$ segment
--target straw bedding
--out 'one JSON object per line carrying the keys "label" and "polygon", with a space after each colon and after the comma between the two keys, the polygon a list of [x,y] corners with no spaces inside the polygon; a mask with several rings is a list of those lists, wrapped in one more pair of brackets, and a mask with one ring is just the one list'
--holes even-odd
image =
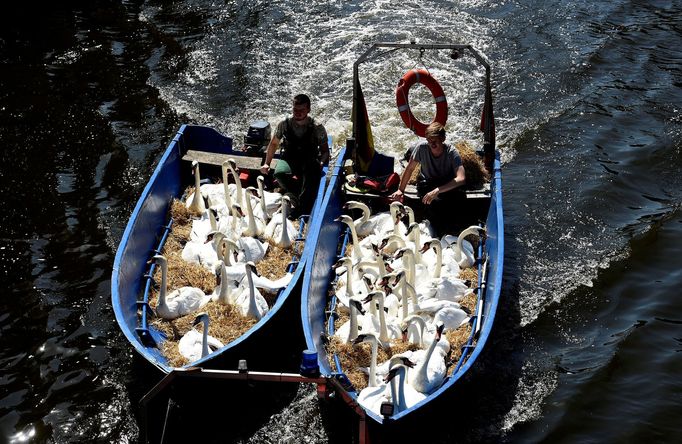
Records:
{"label": "straw bedding", "polygon": [[[337,337],[332,336],[326,346],[330,367],[336,371],[343,371],[358,392],[368,385],[368,375],[360,369],[369,367],[371,355],[371,344],[363,343],[355,345],[345,343]],[[445,330],[444,335],[450,344],[450,351],[445,361],[453,364],[448,367],[447,376],[451,375],[462,353],[462,348],[468,341],[472,331],[471,324],[467,323],[454,330]],[[393,340],[389,349],[378,348],[377,365],[380,365],[394,355],[409,350],[416,350],[420,348],[415,344],[405,343],[400,340]],[[469,282],[469,288],[476,288],[478,284],[478,271],[476,267],[461,269],[458,278]],[[475,291],[466,296],[459,302],[465,311],[473,316],[476,310],[477,296]],[[348,314],[340,314],[337,309],[334,322],[335,331],[349,319]],[[478,245],[478,240],[471,234],[470,239],[475,249]],[[351,256],[353,245],[348,243],[345,254]],[[339,358],[341,369],[337,369],[334,354]]]}
{"label": "straw bedding", "polygon": [[[182,249],[189,238],[194,214],[179,200],[173,198],[169,210],[169,215],[173,220],[172,230],[164,246],[162,253],[166,258],[168,267],[167,280],[168,291],[185,286],[197,287],[207,294],[212,294],[218,285],[217,276],[202,266],[184,261],[181,256]],[[242,315],[238,307],[211,301],[199,311],[208,313],[209,319],[209,334],[226,345],[238,338],[252,327],[257,321]],[[167,320],[156,317],[150,322],[152,326],[165,334],[167,338],[160,346],[162,354],[168,359],[168,364],[173,367],[180,367],[189,363],[178,351],[178,340],[191,329],[195,328],[199,333],[203,331],[202,323],[192,328],[192,324],[198,312],[173,320]],[[270,245],[267,254],[257,265],[258,274],[273,280],[280,278],[284,275],[293,255],[293,250]],[[277,293],[260,290],[269,307],[273,306],[277,298]],[[158,286],[154,286],[150,294],[150,306],[156,307],[158,299]],[[161,279],[160,267],[156,267],[153,281],[160,284]],[[184,195],[190,195],[195,188],[189,187]],[[299,221],[295,221],[294,225],[299,229]]]}

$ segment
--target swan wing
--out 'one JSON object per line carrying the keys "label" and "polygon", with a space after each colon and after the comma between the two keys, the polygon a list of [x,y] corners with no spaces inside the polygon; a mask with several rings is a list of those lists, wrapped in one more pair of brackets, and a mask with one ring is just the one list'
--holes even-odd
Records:
{"label": "swan wing", "polygon": [[459,326],[468,321],[469,317],[466,312],[459,308],[451,307],[444,307],[436,312],[434,315],[434,324],[439,321],[444,323],[446,329],[452,330],[456,330]]}
{"label": "swan wing", "polygon": [[191,329],[178,341],[178,349],[180,354],[191,362],[195,361],[201,357],[202,337],[201,333],[194,329]]}
{"label": "swan wing", "polygon": [[243,258],[238,259],[241,262],[246,262],[251,261],[257,264],[266,254],[269,244],[252,237],[243,237],[239,239],[238,243],[240,247],[243,251]]}
{"label": "swan wing", "polygon": [[210,348],[214,350],[224,347],[224,344],[216,338],[210,335],[208,335],[207,340],[207,342]]}

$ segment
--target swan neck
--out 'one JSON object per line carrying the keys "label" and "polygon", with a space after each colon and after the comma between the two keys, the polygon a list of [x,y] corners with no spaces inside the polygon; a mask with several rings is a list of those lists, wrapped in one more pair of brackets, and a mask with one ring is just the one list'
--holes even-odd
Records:
{"label": "swan neck", "polygon": [[358,207],[362,210],[362,215],[359,222],[363,223],[368,221],[370,217],[370,211],[368,206],[363,203],[361,203]]}
{"label": "swan neck", "polygon": [[433,353],[436,347],[438,340],[437,334],[432,341],[427,351],[419,369],[418,374],[423,378],[427,378],[427,374],[428,364]]}
{"label": "swan neck", "polygon": [[248,224],[249,231],[253,232],[254,234],[256,231],[256,225],[255,218],[253,214],[253,211],[250,198],[249,196],[246,196],[245,203],[247,212]]}
{"label": "swan neck", "polygon": [[407,405],[405,397],[406,368],[402,365],[398,370],[400,379],[397,383],[398,389],[398,402],[394,411],[395,414],[399,412],[407,409]]}
{"label": "swan neck", "polygon": [[346,225],[348,225],[351,231],[352,240],[353,246],[354,244],[353,253],[355,257],[358,262],[362,257],[360,250],[360,246],[356,229],[354,223],[350,223]]}
{"label": "swan neck", "polygon": [[376,378],[376,371],[378,351],[378,341],[374,337],[371,342],[371,357],[369,373],[369,377],[368,386],[373,387],[377,387]]}
{"label": "swan neck", "polygon": [[202,358],[208,355],[209,354],[208,339],[208,325],[209,323],[207,318],[203,322],[202,346],[202,352],[201,356]]}
{"label": "swan neck", "polygon": [[249,288],[249,297],[247,315],[254,315],[257,311],[255,293],[255,289],[251,270],[247,265],[246,270],[246,274],[248,282]]}
{"label": "swan neck", "polygon": [[243,204],[242,197],[243,193],[241,183],[238,175],[235,170],[231,167],[229,168],[230,172],[235,182],[237,193],[237,199],[236,199],[238,204],[241,205]]}
{"label": "swan neck", "polygon": [[435,246],[436,260],[436,264],[434,270],[434,277],[437,277],[436,278],[441,276],[442,262],[442,249],[439,241],[434,244]]}
{"label": "swan neck", "polygon": [[408,249],[403,256],[403,264],[406,257],[408,262],[407,266],[408,274],[406,278],[408,283],[414,286],[416,278],[415,260],[413,251]]}
{"label": "swan neck", "polygon": [[379,295],[379,312],[380,330],[380,334],[379,339],[383,342],[389,341],[389,339],[386,321],[384,307],[384,297]]}
{"label": "swan neck", "polygon": [[283,245],[288,245],[290,241],[289,236],[287,224],[288,212],[288,204],[283,202],[282,209],[282,218],[281,225],[280,244]]}
{"label": "swan neck", "polygon": [[227,272],[224,262],[221,267],[221,279],[219,295],[218,300],[225,304],[229,302],[230,294],[230,290],[228,284]]}
{"label": "swan neck", "polygon": [[401,293],[402,315],[402,320],[405,320],[409,315],[409,304],[408,297],[407,286],[405,282],[401,282],[402,287],[401,288]]}
{"label": "swan neck", "polygon": [[359,332],[358,331],[357,309],[354,304],[350,303],[350,329],[349,333],[348,342],[354,341],[357,337]]}
{"label": "swan neck", "polygon": [[346,270],[347,268],[346,275],[346,296],[351,297],[353,293],[352,286],[353,281],[352,278],[353,269],[351,263],[350,265],[350,261],[346,261]]}

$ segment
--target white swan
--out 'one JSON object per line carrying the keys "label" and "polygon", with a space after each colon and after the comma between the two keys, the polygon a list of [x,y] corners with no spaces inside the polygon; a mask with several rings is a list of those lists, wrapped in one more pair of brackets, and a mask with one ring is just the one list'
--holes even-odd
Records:
{"label": "white swan", "polygon": [[217,339],[208,335],[209,321],[208,313],[200,313],[195,319],[192,325],[193,327],[203,322],[203,333],[199,333],[193,328],[182,337],[178,343],[178,347],[180,354],[186,358],[190,363],[206,356],[216,350],[225,346]]}
{"label": "white swan", "polygon": [[360,280],[356,280],[355,272],[353,270],[351,258],[344,256],[337,261],[332,267],[336,272],[337,276],[342,276],[345,272],[346,276],[345,284],[341,279],[335,293],[338,302],[337,309],[342,313],[347,311],[349,307],[349,301],[352,296],[366,296],[369,291],[364,282]]}
{"label": "white swan", "polygon": [[[401,324],[403,332],[403,340],[410,343],[417,345],[421,348],[424,348],[432,342],[436,332],[437,320],[432,323],[428,323],[424,318],[416,314],[408,316]],[[446,338],[441,336],[441,339],[437,342],[438,352],[445,356],[450,350],[450,343]],[[419,361],[425,351],[420,349],[413,358]],[[448,327],[444,323],[444,328]]]}
{"label": "white swan", "polygon": [[[411,312],[419,308],[417,295],[413,286],[406,281],[405,276],[405,270],[399,270],[399,271],[387,274],[378,284],[379,287],[391,289],[391,293],[400,296],[400,302],[399,307],[402,321],[403,320],[408,317]],[[410,309],[410,303],[412,303],[412,309]],[[397,317],[397,314],[393,315]]]}
{"label": "white swan", "polygon": [[281,213],[274,215],[272,219],[268,224],[264,231],[264,237],[280,248],[289,248],[297,237],[298,232],[293,224],[288,218],[291,201],[288,196],[284,196],[282,199]]}
{"label": "white swan", "polygon": [[187,200],[187,206],[192,212],[197,213],[203,213],[206,209],[206,208],[201,191],[201,187],[200,183],[201,181],[199,168],[199,164],[196,160],[192,162],[192,169],[195,181],[195,191],[192,196],[189,196]]}
{"label": "white swan", "polygon": [[[404,235],[406,232],[406,226],[401,221],[401,219],[404,214],[404,205],[398,201],[393,201],[389,207],[389,218],[382,218],[382,223],[378,224],[374,231],[375,234],[381,237],[385,236],[391,233],[398,235]],[[378,216],[386,213],[379,213]]]}
{"label": "white swan", "polygon": [[226,213],[222,213],[220,218],[218,221],[217,231],[223,232],[226,236],[235,241],[239,240],[242,236],[242,232],[248,227],[248,221],[240,205],[234,202],[230,206],[230,211]]}
{"label": "white swan", "polygon": [[428,284],[430,279],[428,276],[429,270],[424,264],[417,264],[414,256],[414,252],[408,247],[405,247],[398,250],[394,256],[394,259],[402,259],[403,265],[406,271],[406,278],[408,283],[410,283],[420,294],[420,285]]}
{"label": "white swan", "polygon": [[[419,223],[419,227],[421,234],[433,238],[436,236],[436,233],[428,219],[427,219]],[[408,219],[408,226],[415,222],[415,217],[414,212],[412,208],[408,206],[404,206],[404,212],[407,213]]]}
{"label": "white swan", "polygon": [[254,272],[252,276],[253,281],[255,287],[271,292],[273,292],[285,287],[290,283],[293,277],[293,273],[288,272],[280,278],[273,280],[269,279]]}
{"label": "white swan", "polygon": [[360,209],[362,212],[362,216],[353,222],[358,236],[365,237],[374,233],[378,226],[383,226],[386,222],[390,223],[391,214],[385,212],[372,216],[369,208],[365,203],[357,201],[349,201],[344,204],[342,208],[346,210]]}
{"label": "white swan", "polygon": [[473,247],[471,247],[471,250],[463,247],[464,239],[467,235],[476,234],[480,239],[485,233],[485,228],[478,226],[470,226],[462,231],[457,237],[457,240],[454,246],[450,245],[450,246],[454,251],[454,257],[461,268],[469,268],[473,266],[475,262]]}
{"label": "white swan", "polygon": [[350,313],[350,319],[339,327],[339,328],[334,335],[341,339],[345,343],[351,343],[359,336],[359,326],[358,313],[364,315],[365,313],[362,307],[362,303],[358,299],[352,298],[348,302]]}
{"label": "white swan", "polygon": [[397,235],[391,232],[390,234],[384,237],[381,241],[378,246],[379,251],[383,253],[390,254],[394,254],[398,250],[407,246],[405,239],[402,235]]}
{"label": "white swan", "polygon": [[209,234],[210,233],[218,230],[218,225],[216,217],[216,211],[209,207],[202,217],[201,219],[192,219],[192,226],[189,240],[193,242],[205,242]]}
{"label": "white swan", "polygon": [[258,190],[260,199],[261,207],[265,217],[270,218],[277,210],[281,204],[282,196],[280,193],[273,192],[269,192],[264,189],[264,183],[265,179],[261,174],[257,178]]}
{"label": "white swan", "polygon": [[168,270],[166,257],[160,255],[156,255],[152,258],[161,268],[161,282],[156,309],[156,314],[165,319],[174,319],[189,314],[198,310],[210,301],[211,297],[204,294],[204,292],[200,289],[188,286],[177,289],[167,295],[167,276]]}
{"label": "white swan", "polygon": [[422,254],[422,261],[424,263],[433,270],[432,275],[434,278],[438,278],[442,276],[459,276],[460,268],[454,258],[446,259],[443,254],[441,240],[433,239],[423,244],[421,251],[422,253],[426,253],[428,251],[433,251],[432,259],[425,254]]}
{"label": "white swan", "polygon": [[244,201],[246,208],[247,226],[242,232],[243,236],[255,237],[263,234],[265,227],[263,220],[255,216],[253,210],[252,202],[249,195],[252,195],[258,192],[252,187],[246,187],[246,193],[244,197]]}
{"label": "white swan", "polygon": [[373,251],[369,249],[363,247],[360,242],[353,220],[350,216],[346,215],[342,215],[335,219],[336,222],[340,222],[346,224],[350,229],[353,248],[352,255],[353,253],[353,262],[357,263],[364,257],[372,257]]}
{"label": "white swan", "polygon": [[367,387],[360,391],[357,398],[358,403],[369,409],[374,411],[375,405],[384,401],[385,385],[379,385],[376,379],[376,375],[378,348],[378,339],[375,333],[366,333],[358,336],[353,343],[355,345],[365,342],[371,343],[371,354]]}
{"label": "white swan", "polygon": [[378,308],[377,313],[378,321],[378,325],[373,321],[373,331],[378,333],[378,339],[384,347],[389,346],[391,339],[400,339],[402,336],[402,332],[398,325],[391,319],[387,319],[386,312],[384,311],[385,301],[385,295],[382,290],[370,292],[363,302],[370,304],[370,309],[372,308],[375,300],[378,301]]}
{"label": "white swan", "polygon": [[453,306],[447,306],[449,307],[444,307],[437,311],[434,315],[433,323],[441,322],[448,330],[455,330],[461,326],[469,322],[470,318],[466,312],[460,308],[457,308]]}
{"label": "white swan", "polygon": [[240,249],[237,261],[242,262],[254,262],[255,264],[262,260],[266,254],[269,244],[253,237],[242,237],[236,242]]}
{"label": "white swan", "polygon": [[242,315],[259,320],[266,315],[269,309],[268,304],[258,290],[255,288],[252,275],[256,272],[256,267],[252,262],[248,262],[245,267],[248,286],[238,297],[235,304],[240,308]]}
{"label": "white swan", "polygon": [[228,276],[226,267],[223,261],[219,260],[220,282],[214,291],[213,295],[211,296],[212,300],[225,305],[230,304],[234,304],[236,300],[238,285],[235,281],[230,280]]}
{"label": "white swan", "polygon": [[217,253],[219,245],[225,237],[223,233],[218,231],[209,233],[206,242],[194,242],[190,241],[185,244],[181,253],[182,260],[192,263],[196,263],[211,271],[215,272],[217,268],[219,258]]}
{"label": "white swan", "polygon": [[[388,374],[390,369],[394,366],[398,364],[403,364],[410,368],[414,367],[415,364],[412,360],[412,356],[414,352],[408,350],[402,353],[393,355],[387,360],[380,364],[377,364],[375,373],[377,380],[381,380],[385,378]],[[369,370],[367,367],[361,367],[359,368],[364,374],[368,374]]]}
{"label": "white swan", "polygon": [[438,343],[441,339],[441,336],[444,329],[444,325],[440,323],[436,325],[436,332],[432,341],[423,359],[417,363],[414,371],[410,372],[408,382],[418,391],[427,395],[431,393],[441,386],[446,375],[447,370],[444,357],[441,353],[434,353]]}
{"label": "white swan", "polygon": [[242,188],[241,181],[237,172],[236,162],[233,158],[229,158],[226,162],[227,164],[225,165],[228,171],[233,177],[235,184],[234,195],[236,203],[242,206],[244,205],[244,192]]}
{"label": "white swan", "polygon": [[236,255],[239,250],[239,248],[237,244],[229,238],[223,237],[217,251],[218,259],[224,262],[225,272],[228,279],[233,281],[242,282],[242,281],[246,274],[246,263],[240,262],[236,262]]}
{"label": "white swan", "polygon": [[[407,383],[408,375],[407,366],[402,363],[398,363],[391,367],[384,381],[390,384],[391,397],[393,406],[393,416],[415,405],[426,398],[426,394],[421,393],[412,387]],[[399,377],[397,383],[395,380],[396,376]]]}

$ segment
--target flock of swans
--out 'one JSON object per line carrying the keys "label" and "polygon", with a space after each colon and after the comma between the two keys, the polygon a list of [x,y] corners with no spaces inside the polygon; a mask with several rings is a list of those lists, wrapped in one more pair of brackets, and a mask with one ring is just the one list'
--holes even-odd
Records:
{"label": "flock of swans", "polygon": [[[153,260],[161,270],[161,281],[156,308],[157,317],[170,320],[196,313],[210,303],[234,305],[243,316],[258,320],[267,314],[269,307],[260,290],[272,292],[287,286],[293,276],[290,272],[275,281],[258,275],[256,266],[265,256],[270,244],[286,249],[291,247],[298,234],[298,230],[288,218],[290,201],[288,197],[263,190],[263,176],[257,178],[258,188],[251,187],[243,188],[238,175],[235,161],[231,158],[222,165],[222,184],[201,184],[199,165],[196,161],[192,163],[195,191],[186,200],[186,206],[195,216],[192,220],[191,232],[181,252],[183,261],[200,265],[220,278],[212,294],[205,294],[203,290],[188,286],[167,290],[168,268],[166,257],[159,255],[154,256]],[[203,334],[192,328],[178,341],[178,350],[190,363],[224,346],[221,342],[208,334],[209,318],[208,313],[199,313],[191,326],[203,324]]]}
{"label": "flock of swans", "polygon": [[[335,291],[337,311],[350,317],[334,333],[337,340],[347,344],[369,343],[372,347],[369,369],[363,369],[368,375],[367,387],[358,393],[358,402],[379,416],[382,402],[392,402],[394,414],[414,405],[439,388],[444,381],[447,373],[446,360],[451,345],[442,333],[446,330],[455,330],[470,321],[469,315],[458,302],[473,292],[468,282],[459,278],[460,270],[474,266],[474,247],[464,238],[470,235],[482,236],[485,228],[478,226],[468,227],[457,236],[449,235],[437,239],[428,221],[415,223],[413,210],[397,201],[391,204],[388,212],[372,215],[367,205],[361,202],[350,201],[343,207],[348,210],[361,210],[362,216],[356,219],[344,214],[335,220],[348,225],[353,250],[334,265],[339,278]],[[414,343],[417,350],[394,355],[381,365],[377,364],[378,346],[387,349],[397,341]],[[407,225],[402,221],[407,216]]]}

